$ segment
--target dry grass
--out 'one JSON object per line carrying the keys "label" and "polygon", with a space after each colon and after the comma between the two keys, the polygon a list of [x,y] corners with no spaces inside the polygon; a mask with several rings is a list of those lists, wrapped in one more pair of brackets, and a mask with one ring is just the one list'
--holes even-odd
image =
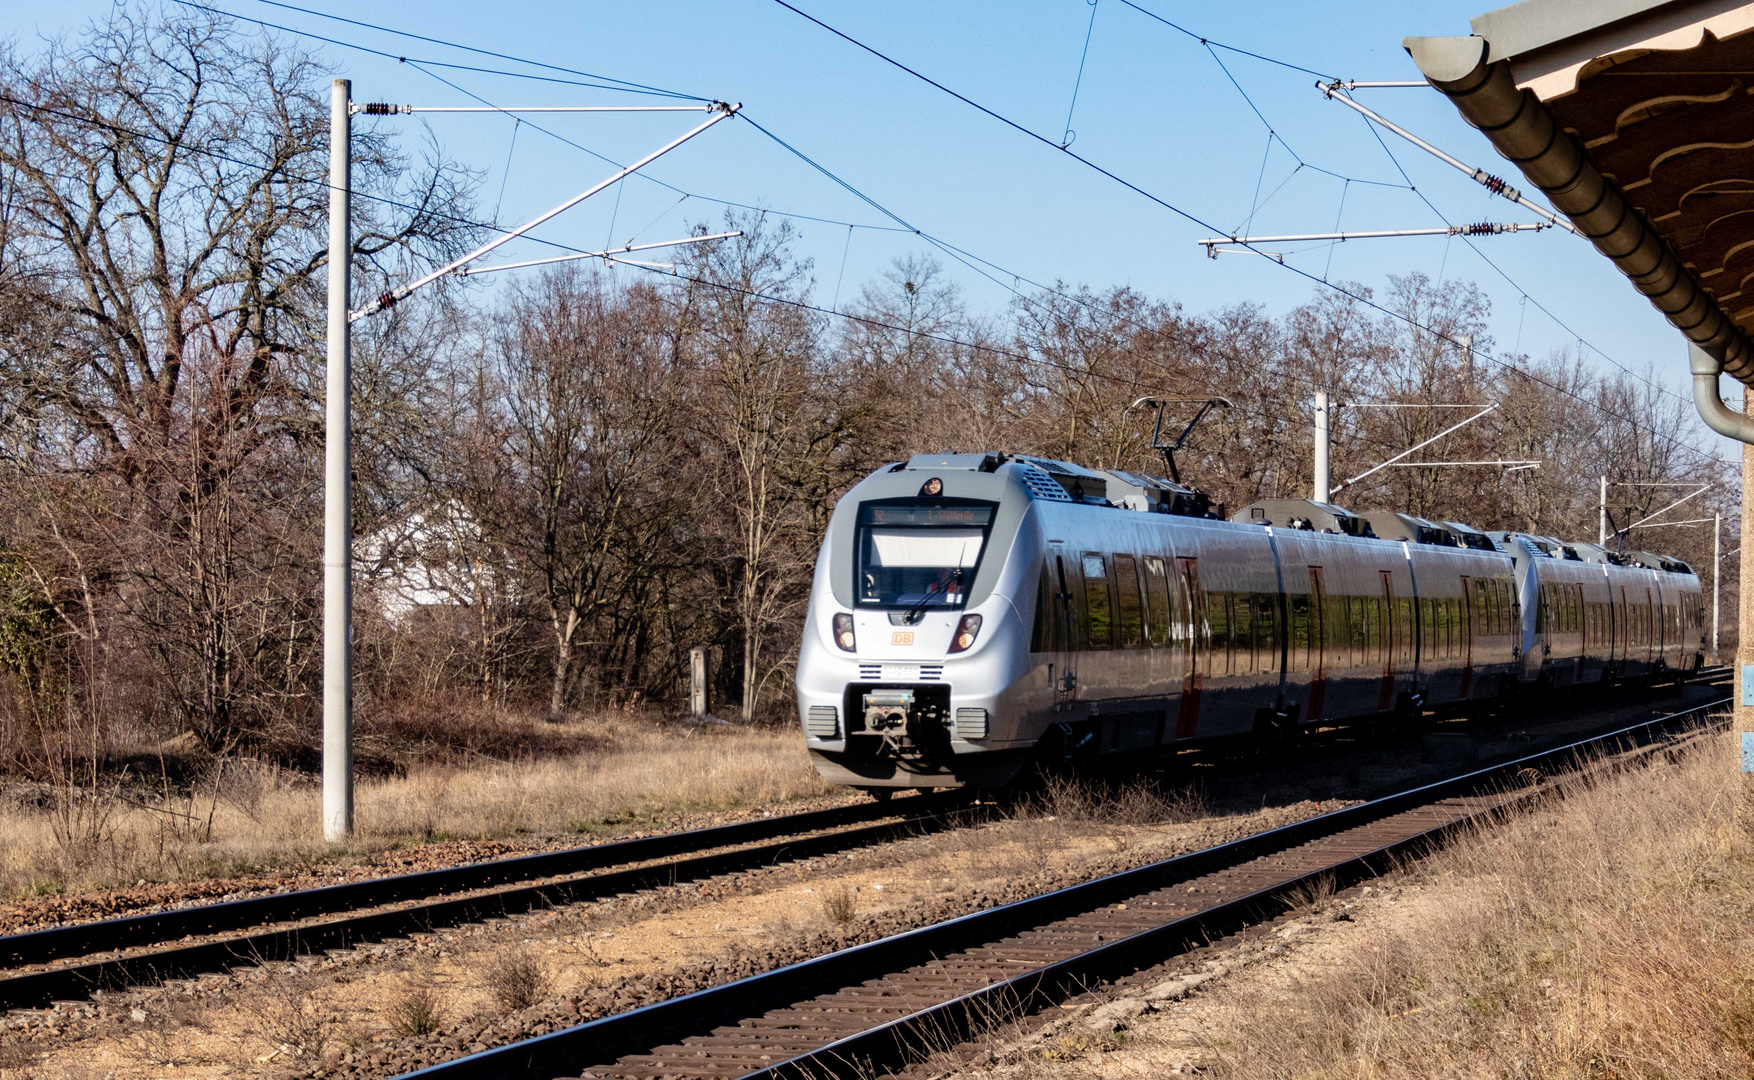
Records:
{"label": "dry grass", "polygon": [[1134,826],[1184,823],[1206,816],[1207,812],[1203,797],[1194,786],[1165,786],[1151,777],[1094,778],[1050,776],[1043,781],[1041,788],[1024,808],[1025,813],[1087,825]]}
{"label": "dry grass", "polygon": [[837,925],[844,925],[851,922],[857,914],[857,902],[855,892],[843,883],[825,892],[822,899],[823,912],[829,921]]}
{"label": "dry grass", "polygon": [[506,1012],[516,1012],[530,1007],[547,997],[552,988],[552,979],[542,959],[528,946],[509,946],[487,956],[480,968],[481,982],[499,1008]]}
{"label": "dry grass", "polygon": [[[550,725],[560,746],[593,745],[598,749],[514,762],[492,760],[416,766],[403,776],[360,781],[356,796],[358,837],[352,849],[357,854],[417,840],[502,838],[520,834],[547,836],[603,832],[617,824],[661,821],[668,813],[766,805],[829,792],[810,766],[800,741],[791,730],[664,728],[640,718],[606,717]],[[52,790],[16,788],[0,804],[0,895],[11,896],[245,872],[254,869],[307,864],[330,856],[319,829],[320,790],[314,778],[270,766],[231,763],[214,781],[197,783],[193,794],[158,800],[123,792],[105,798],[98,827],[69,832]]]}
{"label": "dry grass", "polygon": [[1400,931],[1383,933],[1330,968],[1287,985],[1268,981],[1216,994],[1208,1040],[1218,1076],[1372,1078],[1454,1077],[1675,1078],[1745,1077],[1754,1074],[1754,840],[1754,801],[1740,776],[1727,735],[1680,761],[1624,774],[1449,849],[1421,868],[1426,894]]}
{"label": "dry grass", "polygon": [[429,973],[424,976],[411,976],[390,1000],[387,1011],[390,1027],[396,1034],[404,1036],[421,1036],[434,1033],[444,1025],[448,1015],[448,1002],[443,990],[433,983]]}
{"label": "dry grass", "polygon": [[248,1032],[266,1045],[268,1053],[258,1060],[320,1058],[338,1035],[339,1016],[318,996],[320,981],[308,974],[279,976],[260,988],[248,1003]]}

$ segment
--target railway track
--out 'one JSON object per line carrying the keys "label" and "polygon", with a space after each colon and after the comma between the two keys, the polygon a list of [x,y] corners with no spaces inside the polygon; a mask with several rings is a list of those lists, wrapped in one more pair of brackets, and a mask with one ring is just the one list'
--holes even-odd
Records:
{"label": "railway track", "polygon": [[[861,804],[505,859],[0,936],[0,1011],[82,998],[97,990],[145,985],[516,914],[548,906],[593,900],[881,843],[970,821],[988,811],[953,792],[904,797],[888,804]],[[1728,669],[1705,669],[1685,681],[1709,683]]]}
{"label": "railway track", "polygon": [[12,970],[0,978],[0,1010],[37,1007],[90,993],[186,977],[520,913],[542,907],[596,899],[872,845],[964,822],[985,811],[954,792],[911,796],[883,804],[859,804],[480,863],[0,936],[0,965]]}
{"label": "railway track", "polygon": [[1731,700],[1727,696],[1673,714],[1180,857],[966,916],[522,1042],[496,1048],[407,1074],[410,1080],[553,1080],[557,1078],[803,1077],[825,1075],[874,1075],[907,1063],[922,1045],[954,1043],[982,1026],[982,1017],[1022,1015],[1086,990],[1091,984],[1148,969],[1181,952],[1291,909],[1295,891],[1323,878],[1342,889],[1433,847],[1459,828],[1534,802],[1585,772],[1633,764],[1725,721],[1711,714]]}

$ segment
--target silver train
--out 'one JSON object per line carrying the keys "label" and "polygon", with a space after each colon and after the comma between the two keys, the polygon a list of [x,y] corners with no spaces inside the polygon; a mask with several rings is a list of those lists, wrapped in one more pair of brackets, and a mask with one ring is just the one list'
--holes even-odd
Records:
{"label": "silver train", "polygon": [[870,789],[1005,785],[1035,756],[1060,762],[1172,751],[1217,740],[1275,742],[1302,728],[1355,721],[1408,721],[1422,710],[1500,699],[1519,689],[1679,676],[1703,664],[1705,624],[1699,579],[1685,563],[1644,552],[1616,555],[1598,546],[1518,533],[1494,533],[1387,512],[1356,514],[1326,503],[1270,499],[1244,508],[1227,521],[1212,517],[1203,495],[1157,476],[1085,468],[1048,459],[992,453],[915,456],[866,477],[837,504],[818,558],[795,682],[801,720],[812,761],[831,782]]}

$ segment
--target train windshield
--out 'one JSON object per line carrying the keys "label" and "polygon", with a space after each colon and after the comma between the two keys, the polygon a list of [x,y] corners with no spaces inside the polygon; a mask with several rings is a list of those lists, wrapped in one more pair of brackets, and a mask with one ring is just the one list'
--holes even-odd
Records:
{"label": "train windshield", "polygon": [[874,608],[961,608],[964,604],[987,539],[997,504],[939,498],[925,502],[912,500],[865,503],[860,510],[858,537],[858,604]]}

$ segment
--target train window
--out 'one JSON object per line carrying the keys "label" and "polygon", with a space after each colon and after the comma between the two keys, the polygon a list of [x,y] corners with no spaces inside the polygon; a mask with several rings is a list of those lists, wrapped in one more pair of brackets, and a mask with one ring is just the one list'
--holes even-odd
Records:
{"label": "train window", "polygon": [[1365,663],[1378,667],[1384,662],[1386,642],[1383,623],[1383,601],[1377,597],[1367,597],[1362,600],[1365,617],[1365,636],[1366,654],[1363,659]]}
{"label": "train window", "polygon": [[861,504],[858,521],[858,604],[892,608],[963,607],[976,573],[997,504],[945,498],[921,506],[914,500],[887,500]]}
{"label": "train window", "polygon": [[1058,626],[1061,620],[1057,617],[1059,612],[1058,589],[1054,587],[1048,565],[1044,563],[1041,574],[1031,644],[1032,651],[1039,653],[1060,652]]}
{"label": "train window", "polygon": [[1249,593],[1237,593],[1234,598],[1232,617],[1233,660],[1232,671],[1237,674],[1252,674],[1256,671],[1255,652],[1255,630],[1253,614],[1253,602]]}
{"label": "train window", "polygon": [[1107,569],[1104,558],[1099,554],[1086,553],[1082,558],[1082,576],[1085,584],[1088,643],[1089,649],[1106,649],[1111,647],[1113,616],[1107,578]]}
{"label": "train window", "polygon": [[1254,606],[1256,645],[1261,660],[1260,669],[1264,674],[1279,671],[1281,661],[1281,648],[1278,616],[1280,612],[1278,594],[1255,594]]}
{"label": "train window", "polygon": [[1395,620],[1396,601],[1393,595],[1391,571],[1379,571],[1381,590],[1381,597],[1376,601],[1380,622],[1381,640],[1376,659],[1383,667],[1385,671],[1392,670],[1398,658],[1395,654],[1397,643],[1401,638]]}
{"label": "train window", "polygon": [[1408,597],[1396,597],[1393,602],[1394,608],[1393,643],[1397,657],[1397,666],[1411,663],[1415,641],[1414,626],[1414,601]]}
{"label": "train window", "polygon": [[1117,554],[1113,556],[1115,586],[1117,599],[1116,620],[1117,639],[1116,644],[1121,647],[1138,647],[1143,641],[1142,609],[1136,560],[1133,555]]}
{"label": "train window", "polygon": [[1308,660],[1311,640],[1310,597],[1305,594],[1293,594],[1286,597],[1289,616],[1289,671],[1299,672],[1308,670]]}
{"label": "train window", "polygon": [[1210,638],[1208,671],[1213,675],[1227,675],[1230,671],[1231,633],[1231,595],[1226,593],[1210,593],[1208,597],[1208,618],[1210,629]]}
{"label": "train window", "polygon": [[1365,646],[1365,635],[1363,605],[1362,598],[1355,596],[1342,598],[1346,614],[1345,626],[1348,663],[1354,667],[1363,662]]}
{"label": "train window", "polygon": [[1146,594],[1149,620],[1147,635],[1151,645],[1160,647],[1168,644],[1171,639],[1168,582],[1164,560],[1159,557],[1146,557],[1144,561]]}

